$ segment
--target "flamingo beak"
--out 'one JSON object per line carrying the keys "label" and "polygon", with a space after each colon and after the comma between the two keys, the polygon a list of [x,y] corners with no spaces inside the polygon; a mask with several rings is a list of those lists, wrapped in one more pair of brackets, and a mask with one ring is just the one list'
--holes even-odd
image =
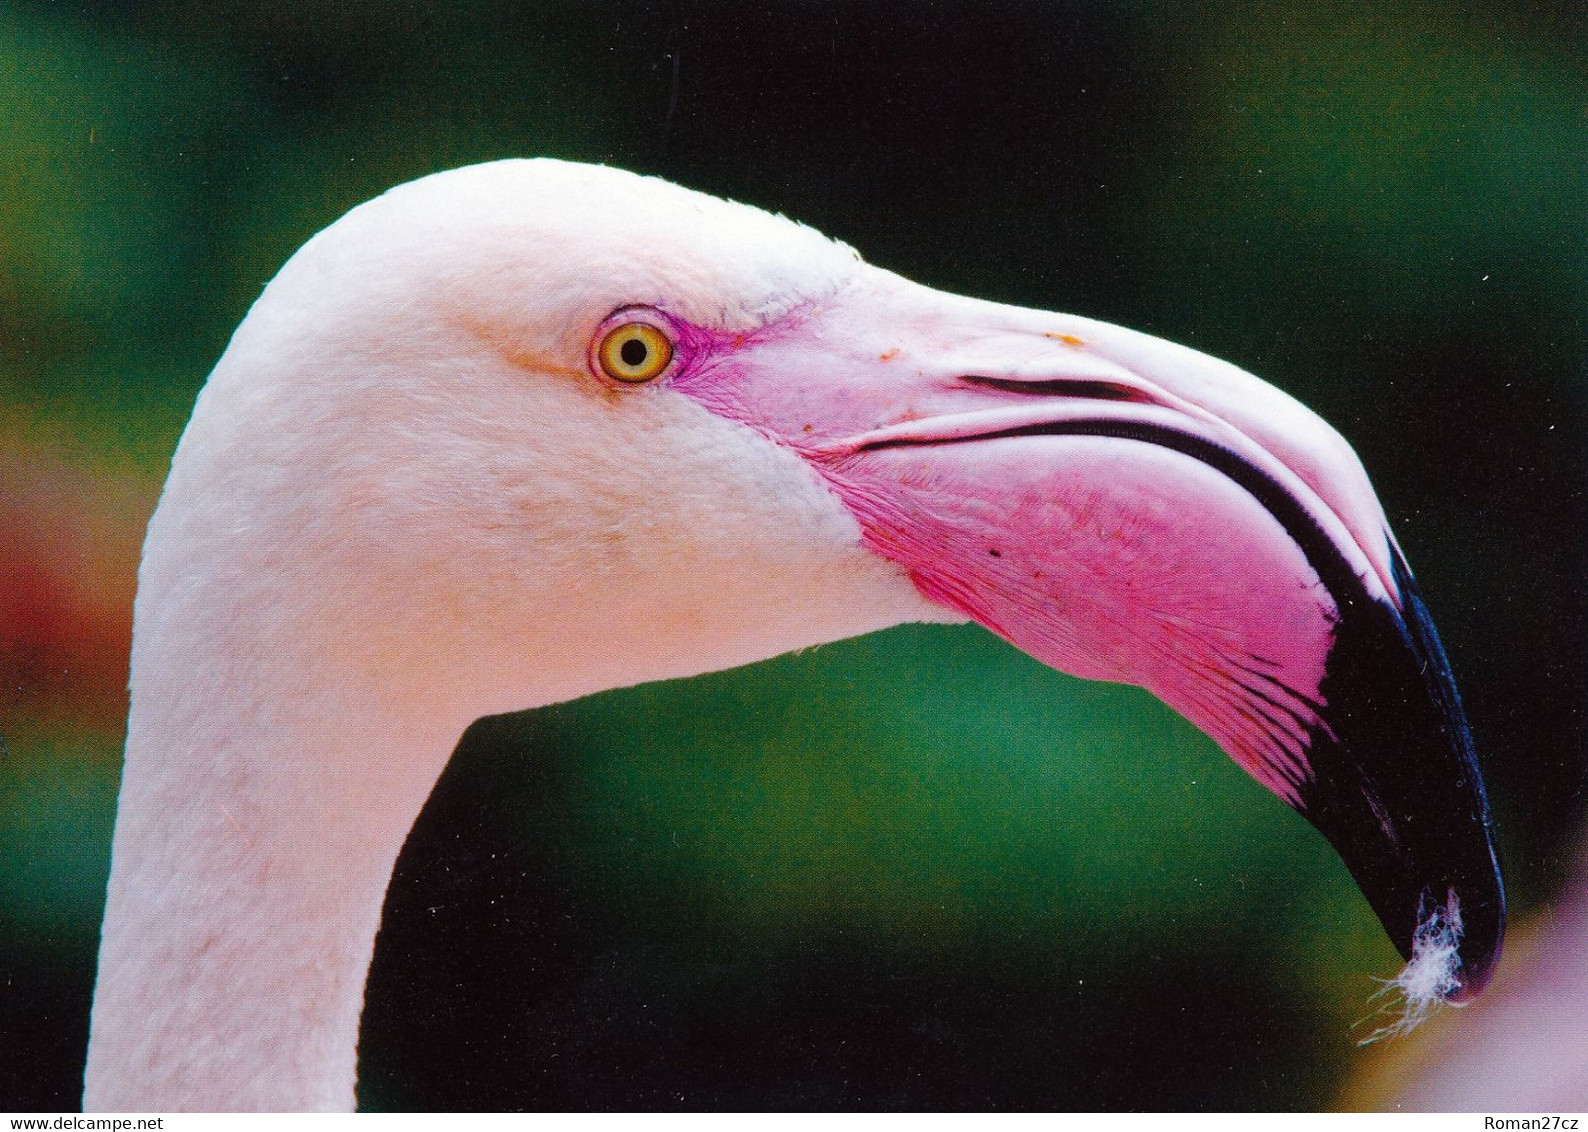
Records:
{"label": "flamingo beak", "polygon": [[799,452],[857,517],[867,547],[901,565],[927,597],[960,611],[1046,663],[1076,675],[1143,685],[1206,732],[1241,765],[1330,839],[1402,955],[1417,967],[1425,998],[1464,1002],[1485,986],[1501,949],[1505,910],[1490,813],[1463,709],[1430,617],[1360,463],[1343,438],[1302,405],[1248,373],[1184,347],[1104,323],[949,296],[868,267],[859,282],[678,376],[675,389]]}

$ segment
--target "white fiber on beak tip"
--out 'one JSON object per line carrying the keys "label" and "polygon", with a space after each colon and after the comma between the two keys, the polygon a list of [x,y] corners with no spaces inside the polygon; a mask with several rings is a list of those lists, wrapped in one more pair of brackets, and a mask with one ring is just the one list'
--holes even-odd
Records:
{"label": "white fiber on beak tip", "polygon": [[1397,978],[1387,981],[1373,997],[1394,996],[1374,1014],[1399,1013],[1399,1017],[1374,1031],[1358,1044],[1368,1045],[1386,1038],[1407,1034],[1418,1027],[1435,1008],[1445,1003],[1461,985],[1457,975],[1460,965],[1459,950],[1463,929],[1459,900],[1452,890],[1447,907],[1434,906],[1414,932],[1411,957]]}

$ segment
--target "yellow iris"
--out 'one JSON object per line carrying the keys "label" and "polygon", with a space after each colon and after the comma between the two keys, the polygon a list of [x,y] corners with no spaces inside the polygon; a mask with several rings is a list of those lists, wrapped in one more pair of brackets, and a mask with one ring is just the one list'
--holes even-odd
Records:
{"label": "yellow iris", "polygon": [[672,357],[674,347],[666,335],[650,323],[635,321],[615,327],[602,338],[596,354],[602,370],[611,379],[627,383],[642,383],[654,379],[666,369]]}

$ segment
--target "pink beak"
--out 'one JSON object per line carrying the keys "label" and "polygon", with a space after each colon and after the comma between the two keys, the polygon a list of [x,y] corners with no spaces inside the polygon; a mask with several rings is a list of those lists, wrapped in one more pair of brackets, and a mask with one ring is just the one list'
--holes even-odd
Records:
{"label": "pink beak", "polygon": [[868,267],[856,284],[742,339],[678,325],[684,356],[671,387],[801,454],[855,514],[869,548],[905,567],[924,595],[965,614],[1044,662],[1075,675],[1142,685],[1187,717],[1265,786],[1309,818],[1335,845],[1403,956],[1430,923],[1460,924],[1459,966],[1443,997],[1462,1001],[1485,985],[1503,938],[1504,904],[1488,807],[1463,711],[1438,639],[1363,468],[1343,438],[1298,402],[1242,370],[1192,350],[1112,325],[945,295]]}

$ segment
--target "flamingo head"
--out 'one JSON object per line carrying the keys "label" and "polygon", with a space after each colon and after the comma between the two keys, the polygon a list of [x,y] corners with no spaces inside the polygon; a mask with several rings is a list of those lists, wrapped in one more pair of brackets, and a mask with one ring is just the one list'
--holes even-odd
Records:
{"label": "flamingo head", "polygon": [[[1297,401],[1228,363],[1116,325],[943,294],[866,264],[851,249],[779,217],[615,170],[549,161],[500,162],[422,179],[358,209],[304,247],[262,297],[205,390],[167,488],[210,496],[170,543],[187,549],[236,537],[237,499],[270,499],[270,530],[239,571],[258,578],[307,557],[356,581],[303,614],[301,624],[360,623],[335,646],[377,681],[422,667],[426,694],[462,697],[474,715],[716,668],[906,620],[973,620],[1064,672],[1144,686],[1196,724],[1259,782],[1307,817],[1335,846],[1429,998],[1461,1001],[1483,988],[1499,952],[1505,910],[1486,799],[1449,665],[1364,470],[1344,439]],[[183,573],[145,564],[145,588]]]}

